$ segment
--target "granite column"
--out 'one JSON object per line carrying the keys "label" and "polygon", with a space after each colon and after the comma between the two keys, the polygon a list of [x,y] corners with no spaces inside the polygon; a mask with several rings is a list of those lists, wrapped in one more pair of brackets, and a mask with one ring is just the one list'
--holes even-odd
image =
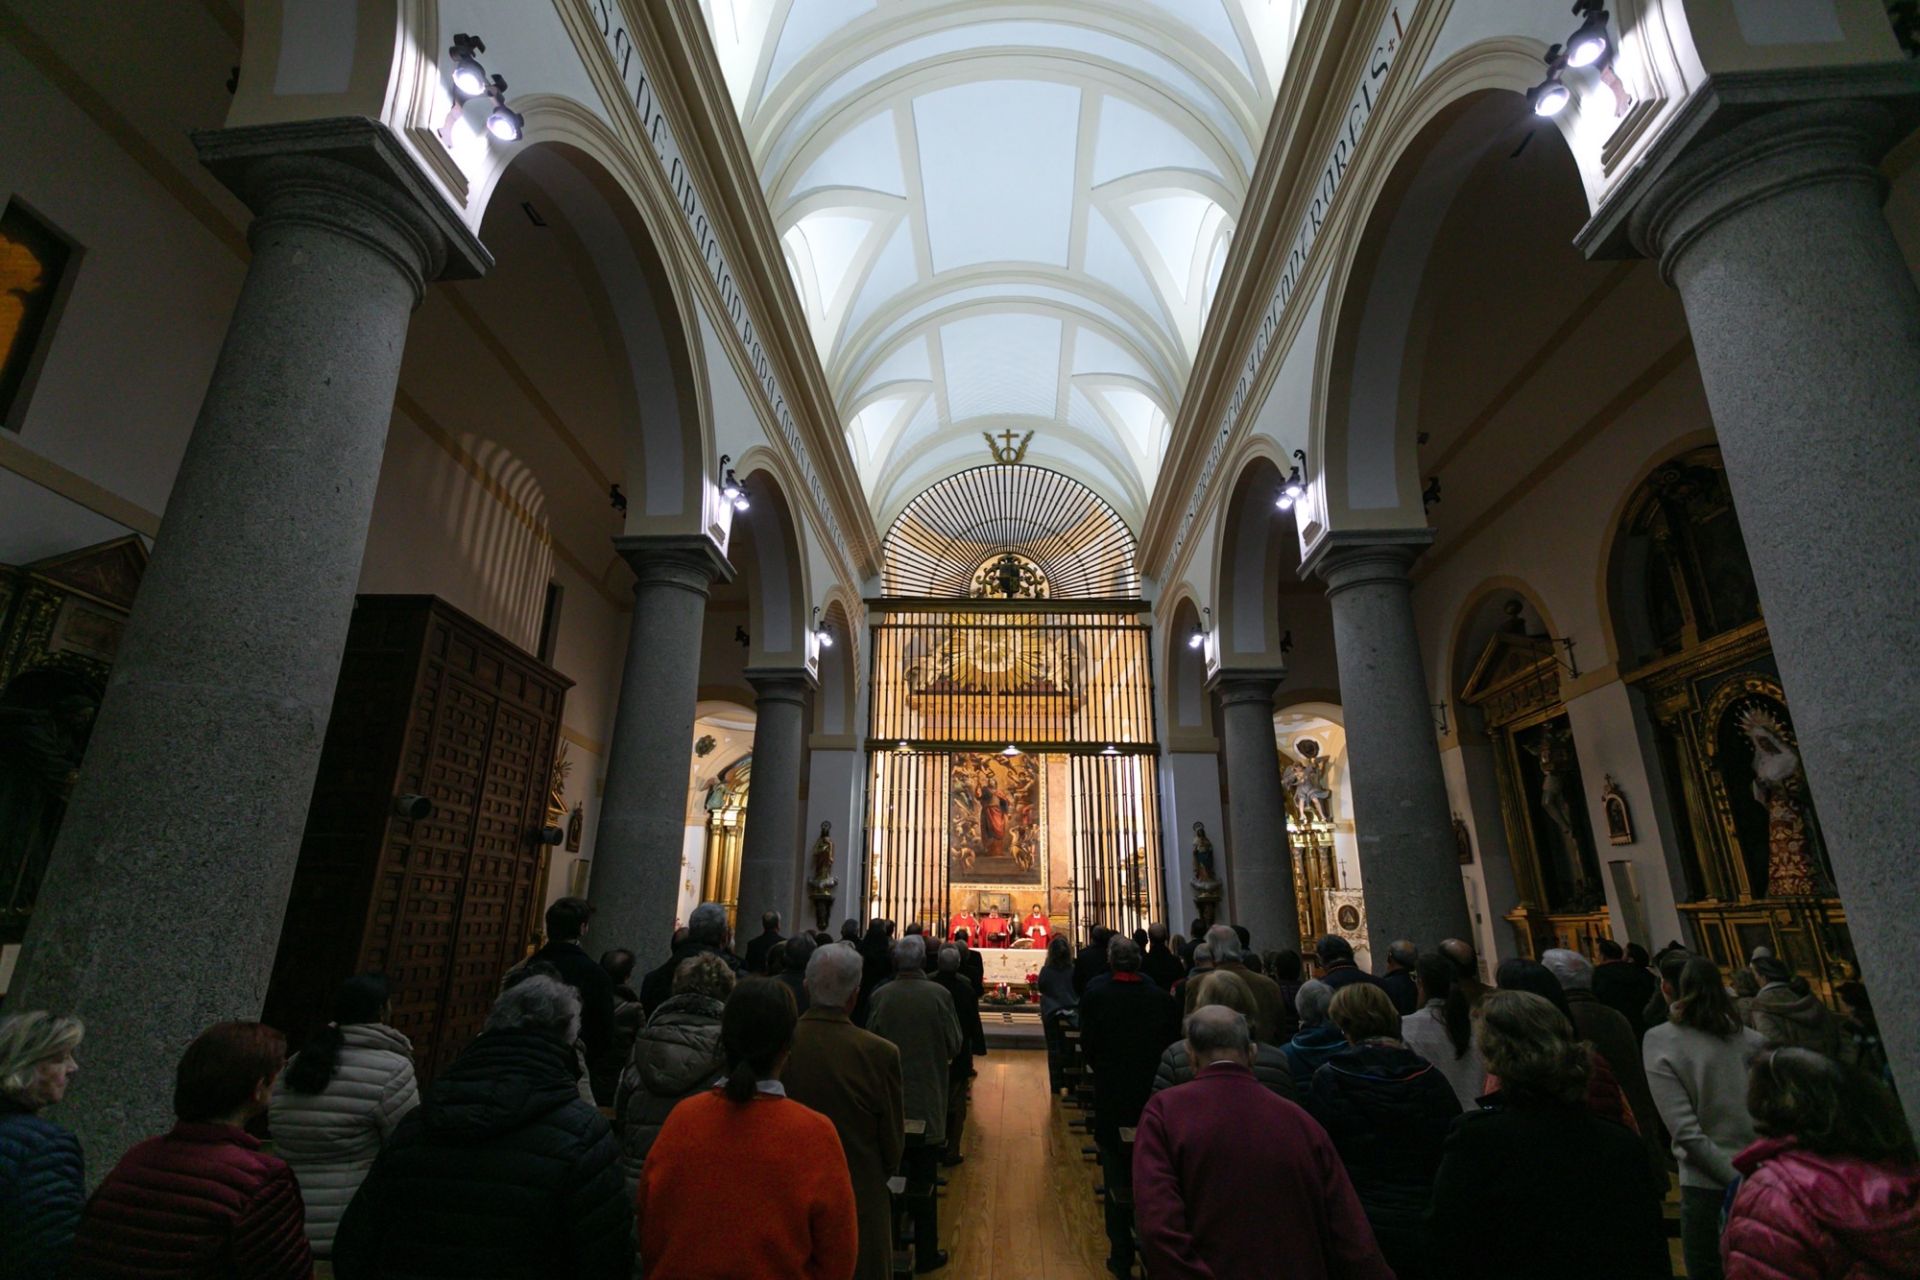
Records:
{"label": "granite column", "polygon": [[201,159],[253,209],[247,274],[174,486],[27,936],[8,1006],[80,1015],[88,1024],[84,1063],[59,1117],[79,1133],[93,1173],[104,1174],[132,1142],[168,1128],[174,1066],[190,1039],[213,1022],[259,1017],[275,953],[351,617],[409,320],[427,284],[448,268],[473,276],[491,264],[483,247],[447,209],[390,133],[369,120],[326,120],[197,134]]}
{"label": "granite column", "polygon": [[1226,851],[1224,875],[1231,897],[1219,922],[1245,925],[1259,950],[1297,948],[1300,943],[1292,864],[1274,724],[1274,695],[1283,677],[1281,672],[1221,670],[1212,682],[1219,700],[1222,761],[1227,780]]}
{"label": "granite column", "polygon": [[753,766],[742,846],[735,932],[750,938],[759,931],[759,915],[768,910],[778,911],[788,934],[812,913],[801,911],[799,887],[802,877],[802,784],[806,753],[809,697],[816,681],[806,668],[776,669],[758,668],[745,673],[756,694],[756,720],[753,745]]}

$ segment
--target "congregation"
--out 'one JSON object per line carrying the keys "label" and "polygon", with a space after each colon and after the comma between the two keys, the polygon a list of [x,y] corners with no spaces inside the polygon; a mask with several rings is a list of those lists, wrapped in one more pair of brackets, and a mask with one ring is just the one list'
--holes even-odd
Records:
{"label": "congregation", "polygon": [[[380,974],[358,974],[339,989],[332,1021],[289,1058],[280,1032],[258,1022],[223,1022],[205,1030],[178,1060],[172,1129],[131,1149],[90,1194],[77,1139],[41,1112],[61,1099],[84,1054],[80,1021],[35,1010],[0,1019],[0,1276],[306,1278],[321,1264],[339,1277],[881,1277],[942,1269],[939,1170],[959,1164],[976,1056],[985,1053],[981,965],[963,926],[846,921],[841,936],[781,929],[774,912],[738,955],[721,905],[698,906],[661,963],[639,976],[632,951],[587,952],[592,906],[566,897],[547,910],[547,942],[506,974],[484,1031],[422,1089]],[[1054,1101],[1075,1093],[1076,1059],[1089,1075],[1111,1271],[1121,1277],[1325,1277],[1342,1280],[1672,1277],[1664,1206],[1677,1173],[1680,1247],[1687,1280],[1889,1280],[1920,1274],[1920,1168],[1862,989],[1843,986],[1839,1015],[1769,952],[1732,975],[1675,945],[1656,955],[1602,941],[1598,964],[1570,949],[1499,963],[1488,988],[1471,944],[1394,942],[1377,977],[1331,934],[1307,954],[1255,951],[1245,927],[1195,923],[1188,939],[1157,923],[1132,938],[1099,927],[1078,952],[1056,932],[1037,975]]]}

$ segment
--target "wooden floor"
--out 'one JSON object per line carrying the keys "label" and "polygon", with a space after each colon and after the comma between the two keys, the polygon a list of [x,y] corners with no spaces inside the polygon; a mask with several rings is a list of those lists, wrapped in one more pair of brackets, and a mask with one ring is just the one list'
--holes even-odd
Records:
{"label": "wooden floor", "polygon": [[950,1179],[940,1202],[941,1239],[953,1257],[940,1275],[979,1280],[1111,1280],[1104,1266],[1106,1243],[1100,1208],[1093,1194],[1098,1166],[1082,1157],[1081,1148],[1092,1140],[1067,1127],[1068,1108],[1049,1099],[1046,1054],[1042,1049],[997,1049],[975,1061],[977,1071],[963,1144],[964,1164],[942,1172]]}

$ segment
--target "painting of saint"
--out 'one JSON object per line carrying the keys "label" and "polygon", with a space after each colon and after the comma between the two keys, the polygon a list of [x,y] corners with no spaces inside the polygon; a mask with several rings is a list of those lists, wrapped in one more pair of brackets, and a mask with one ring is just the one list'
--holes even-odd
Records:
{"label": "painting of saint", "polygon": [[962,754],[954,756],[949,784],[949,879],[955,883],[996,884],[1042,884],[1040,768],[1035,757],[976,754]]}

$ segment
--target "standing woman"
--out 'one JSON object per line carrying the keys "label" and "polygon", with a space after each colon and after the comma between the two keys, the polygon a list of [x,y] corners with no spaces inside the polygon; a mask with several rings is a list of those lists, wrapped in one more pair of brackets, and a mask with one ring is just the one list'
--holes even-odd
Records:
{"label": "standing woman", "polygon": [[82,1151],[72,1131],[39,1115],[41,1108],[60,1102],[78,1065],[74,1055],[85,1031],[80,1020],[36,1011],[0,1017],[0,1276],[12,1280],[39,1280],[65,1274],[65,1264],[85,1200]]}
{"label": "standing woman", "polygon": [[1662,980],[1669,1006],[1668,1023],[1651,1027],[1643,1040],[1643,1060],[1654,1101],[1672,1137],[1672,1149],[1679,1166],[1682,1248],[1690,1280],[1719,1280],[1723,1275],[1720,1250],[1721,1212],[1725,1188],[1739,1176],[1732,1159],[1756,1139],[1756,1128],[1747,1107],[1748,1065],[1766,1044],[1759,1033],[1742,1025],[1714,961],[1693,956],[1678,969],[1678,982]]}
{"label": "standing woman", "polygon": [[1048,1056],[1050,1088],[1056,1095],[1065,1085],[1066,1045],[1065,1028],[1077,1005],[1073,979],[1073,960],[1070,941],[1063,935],[1055,933],[1048,942],[1047,957],[1038,974],[1037,985],[1041,1000],[1041,1012]]}
{"label": "standing woman", "polygon": [[335,1020],[314,1035],[277,1080],[268,1111],[276,1152],[294,1169],[304,1201],[306,1229],[315,1257],[329,1258],[338,1222],[400,1119],[420,1102],[409,1040],[386,1022],[390,1015],[389,985],[381,974],[360,974],[346,980],[335,998]]}
{"label": "standing woman", "polygon": [[720,1034],[728,1075],[721,1086],[683,1101],[668,1115],[642,1169],[636,1205],[644,1272],[654,1277],[804,1277],[808,1280],[852,1280],[857,1254],[857,1219],[848,1165],[835,1126],[825,1116],[787,1097],[780,1081],[794,1038],[797,1015],[789,988],[771,978],[750,978],[737,985],[726,1005]]}

